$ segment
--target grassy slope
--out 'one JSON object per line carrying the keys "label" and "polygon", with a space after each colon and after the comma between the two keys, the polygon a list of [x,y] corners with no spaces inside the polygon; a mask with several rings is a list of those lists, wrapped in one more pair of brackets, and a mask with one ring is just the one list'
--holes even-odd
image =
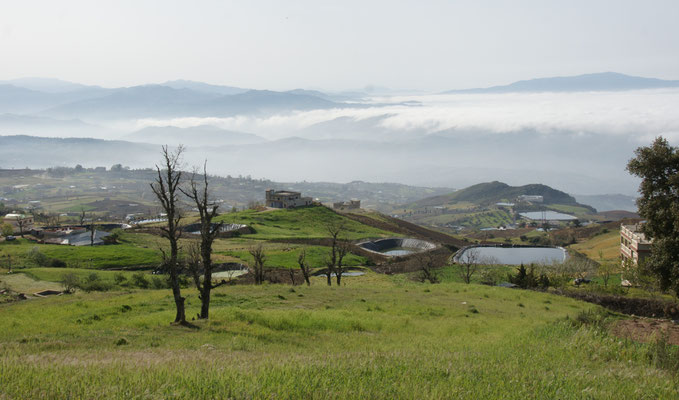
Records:
{"label": "grassy slope", "polygon": [[[211,319],[197,330],[168,326],[173,316],[171,294],[166,290],[83,294],[0,305],[3,322],[0,339],[0,397],[17,398],[97,398],[104,393],[107,398],[419,398],[641,398],[674,398],[679,387],[671,375],[647,365],[644,346],[616,340],[589,328],[575,328],[561,319],[593,306],[541,293],[450,283],[431,286],[406,281],[403,277],[370,276],[347,279],[349,286],[328,288],[318,279],[310,288],[274,285],[220,288],[215,291]],[[188,291],[189,314],[198,310],[197,294]],[[126,338],[127,345],[114,345],[121,338]]]}
{"label": "grassy slope", "polygon": [[607,233],[595,236],[591,239],[569,246],[572,248],[586,255],[593,260],[599,260],[599,251],[603,251],[603,256],[605,260],[613,261],[618,259],[620,255],[620,230],[613,230]]}
{"label": "grassy slope", "polygon": [[160,261],[160,256],[156,247],[144,244],[155,239],[149,235],[136,235],[125,235],[123,240],[120,244],[103,246],[71,246],[47,244],[37,244],[28,240],[20,239],[10,242],[0,242],[0,258],[10,254],[15,266],[31,266],[33,262],[29,260],[28,254],[34,247],[50,258],[56,258],[65,262],[70,266],[74,266],[97,269],[102,268],[117,268],[158,265]]}
{"label": "grassy slope", "polygon": [[248,238],[265,239],[308,238],[306,239],[324,238],[328,236],[326,224],[335,221],[344,221],[346,229],[343,236],[348,239],[358,239],[391,236],[395,233],[385,231],[356,222],[340,215],[325,207],[313,206],[300,208],[266,211],[245,210],[241,212],[226,214],[219,218],[228,223],[236,223],[249,225],[257,231],[254,235],[247,235]]}
{"label": "grassy slope", "polygon": [[[275,248],[265,247],[266,261],[264,266],[270,267],[298,268],[298,258],[303,248],[306,250],[306,261],[312,268],[323,267],[325,262],[329,255],[329,247],[319,246],[279,246]],[[254,259],[246,248],[241,250],[230,250],[219,253],[236,258],[250,266]],[[351,253],[344,258],[344,266],[354,266],[363,265],[366,261],[365,257],[358,256]]]}

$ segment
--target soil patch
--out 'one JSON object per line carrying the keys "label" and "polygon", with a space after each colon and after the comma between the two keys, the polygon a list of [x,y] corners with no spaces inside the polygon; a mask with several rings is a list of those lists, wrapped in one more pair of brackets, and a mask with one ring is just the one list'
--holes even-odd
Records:
{"label": "soil patch", "polygon": [[642,318],[629,319],[616,321],[611,327],[610,330],[615,336],[645,343],[653,342],[664,335],[669,343],[675,345],[679,345],[679,325],[667,320]]}
{"label": "soil patch", "polygon": [[553,293],[600,305],[613,311],[625,314],[653,318],[666,318],[674,320],[679,320],[679,304],[668,300],[630,297],[600,294],[589,292],[582,292],[571,290],[557,290]]}

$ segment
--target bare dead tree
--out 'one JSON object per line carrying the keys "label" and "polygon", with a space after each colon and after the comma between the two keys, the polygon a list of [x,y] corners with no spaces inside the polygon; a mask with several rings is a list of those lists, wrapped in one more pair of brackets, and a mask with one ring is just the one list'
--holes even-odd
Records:
{"label": "bare dead tree", "polygon": [[479,251],[475,248],[467,248],[463,253],[458,262],[459,274],[463,281],[468,284],[470,283],[473,276],[477,271],[480,263],[481,263],[481,255]]}
{"label": "bare dead tree", "polygon": [[21,237],[23,238],[24,236],[24,228],[26,227],[27,223],[26,219],[22,217],[24,216],[23,215],[19,215],[16,220],[17,227],[19,228],[19,232]]}
{"label": "bare dead tree", "polygon": [[296,284],[295,280],[295,276],[294,269],[292,268],[288,268],[288,271],[291,282],[291,283],[294,287]]}
{"label": "bare dead tree", "polygon": [[157,176],[156,181],[150,184],[152,190],[167,215],[167,221],[165,226],[161,227],[162,236],[169,240],[170,252],[169,256],[164,255],[164,266],[170,276],[170,283],[176,307],[175,323],[186,325],[185,306],[185,298],[181,296],[180,278],[180,267],[178,263],[179,240],[182,234],[179,226],[182,216],[179,206],[178,193],[182,175],[180,170],[181,158],[184,149],[181,145],[172,153],[166,145],[162,147],[163,164],[162,168],[156,164]]}
{"label": "bare dead tree", "polygon": [[90,214],[90,246],[94,246],[95,232],[94,218],[94,214]]}
{"label": "bare dead tree", "polygon": [[213,265],[211,260],[212,248],[213,243],[223,226],[223,222],[213,223],[214,218],[217,216],[218,204],[210,200],[208,177],[205,162],[203,168],[203,183],[200,187],[196,180],[196,172],[191,176],[188,189],[178,188],[182,193],[192,200],[199,212],[200,220],[200,235],[201,239],[199,252],[202,263],[203,277],[202,281],[194,277],[194,281],[199,292],[199,298],[201,301],[201,309],[198,319],[208,319],[211,294],[211,290],[227,283],[223,280],[215,285],[212,280]]}
{"label": "bare dead tree", "polygon": [[86,216],[86,212],[84,208],[82,207],[81,206],[81,211],[79,215],[78,214],[79,221],[79,225],[82,226],[84,225],[84,223]]}
{"label": "bare dead tree", "polygon": [[266,256],[263,249],[263,246],[260,242],[257,246],[250,248],[249,252],[252,256],[254,260],[253,266],[252,266],[255,277],[255,283],[259,285],[264,282],[264,264],[266,260]]}
{"label": "bare dead tree", "polygon": [[441,266],[439,261],[433,251],[426,251],[416,254],[416,259],[420,265],[420,273],[418,279],[422,282],[439,283],[438,273],[437,275],[436,269]]}
{"label": "bare dead tree", "polygon": [[298,263],[303,275],[305,281],[308,287],[309,285],[310,287],[310,274],[311,270],[309,265],[306,261],[306,249],[303,248],[298,257]]}
{"label": "bare dead tree", "polygon": [[345,240],[339,240],[337,244],[337,263],[335,267],[335,272],[337,285],[340,286],[341,282],[342,275],[345,271],[344,266],[344,261],[345,257],[349,254],[352,245],[349,241]]}
{"label": "bare dead tree", "polygon": [[327,285],[330,286],[332,285],[332,275],[335,271],[337,265],[338,253],[338,241],[339,243],[341,233],[345,230],[345,224],[344,220],[336,220],[327,223],[325,227],[330,237],[331,241],[331,250],[328,258],[326,261],[327,270],[326,268]]}

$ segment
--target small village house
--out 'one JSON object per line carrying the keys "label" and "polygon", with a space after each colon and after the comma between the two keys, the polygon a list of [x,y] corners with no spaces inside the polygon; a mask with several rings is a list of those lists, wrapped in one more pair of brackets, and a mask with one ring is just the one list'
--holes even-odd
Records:
{"label": "small village house", "polygon": [[288,191],[277,191],[270,189],[266,191],[266,206],[273,208],[292,208],[312,205],[313,201],[312,197],[302,197],[300,192]]}

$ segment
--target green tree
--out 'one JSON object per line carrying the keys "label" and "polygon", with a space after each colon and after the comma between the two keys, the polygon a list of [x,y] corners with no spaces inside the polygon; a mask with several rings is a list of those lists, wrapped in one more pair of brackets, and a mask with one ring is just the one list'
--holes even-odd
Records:
{"label": "green tree", "polygon": [[11,224],[7,223],[3,223],[1,227],[1,231],[3,236],[11,236],[14,232],[14,228]]}
{"label": "green tree", "polygon": [[660,286],[663,290],[671,289],[679,296],[679,148],[670,146],[666,139],[659,137],[649,146],[638,148],[635,152],[636,157],[630,160],[626,169],[632,174],[642,178],[639,190],[641,196],[637,201],[639,213],[646,221],[643,227],[643,231],[648,238],[653,240],[651,256],[647,260],[647,266],[659,281]]}

